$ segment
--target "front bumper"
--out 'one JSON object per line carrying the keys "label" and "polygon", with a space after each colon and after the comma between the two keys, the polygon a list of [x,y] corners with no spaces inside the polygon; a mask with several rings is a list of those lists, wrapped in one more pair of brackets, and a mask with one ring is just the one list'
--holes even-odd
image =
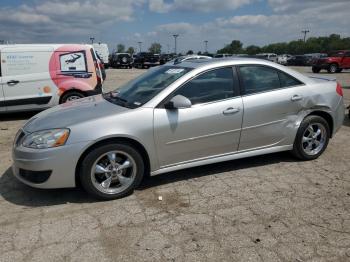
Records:
{"label": "front bumper", "polygon": [[30,186],[38,188],[67,188],[76,186],[75,175],[76,168],[79,158],[87,143],[86,142],[76,143],[77,144],[65,145],[60,147],[47,149],[36,149],[26,148],[20,145],[14,147],[12,153],[13,163],[12,167],[13,173],[18,180]]}
{"label": "front bumper", "polygon": [[317,68],[322,69],[328,69],[329,68],[329,64],[325,63],[327,64],[314,64],[311,66]]}

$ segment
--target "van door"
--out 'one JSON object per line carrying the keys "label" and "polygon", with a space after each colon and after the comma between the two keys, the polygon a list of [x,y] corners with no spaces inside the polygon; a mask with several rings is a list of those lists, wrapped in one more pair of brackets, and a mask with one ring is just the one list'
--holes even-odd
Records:
{"label": "van door", "polygon": [[[4,95],[3,88],[2,73],[1,62],[0,62],[0,112],[2,112],[6,111],[5,99]],[[1,61],[1,52],[0,54],[0,61]]]}
{"label": "van door", "polygon": [[3,93],[5,98],[5,102],[8,111],[12,111],[38,109],[47,108],[53,105],[54,101],[52,98],[55,92],[55,88],[50,76],[49,67],[49,62],[52,52],[44,51],[18,51],[13,49],[2,51],[2,57],[1,61],[2,73]]}

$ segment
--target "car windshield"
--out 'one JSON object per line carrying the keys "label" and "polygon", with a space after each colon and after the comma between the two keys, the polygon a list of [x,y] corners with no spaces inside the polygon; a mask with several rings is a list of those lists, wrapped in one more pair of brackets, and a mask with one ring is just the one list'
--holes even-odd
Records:
{"label": "car windshield", "polygon": [[134,80],[129,82],[121,87],[113,91],[104,94],[103,97],[108,101],[115,104],[125,107],[132,108],[136,108],[141,106],[149,101],[168,86],[187,73],[193,69],[191,68],[168,66],[162,66],[151,69],[144,74]]}

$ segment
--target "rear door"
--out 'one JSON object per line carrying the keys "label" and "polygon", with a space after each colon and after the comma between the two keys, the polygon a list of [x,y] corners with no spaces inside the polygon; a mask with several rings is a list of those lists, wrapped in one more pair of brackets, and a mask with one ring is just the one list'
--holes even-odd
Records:
{"label": "rear door", "polygon": [[347,51],[347,53],[346,51],[343,59],[342,68],[350,68],[350,51]]}
{"label": "rear door", "polygon": [[268,147],[293,144],[295,133],[295,122],[300,111],[303,107],[304,94],[305,90],[303,83],[289,75],[272,67],[257,65],[245,65],[239,67],[240,80],[244,90],[243,100],[244,108],[244,114],[239,149],[240,151],[257,149]]}
{"label": "rear door", "polygon": [[2,83],[4,102],[8,111],[11,111],[37,109],[49,107],[53,96],[54,86],[49,71],[49,62],[52,52],[44,51],[30,51],[10,49],[8,50],[5,49],[2,53],[1,65],[2,75]]}

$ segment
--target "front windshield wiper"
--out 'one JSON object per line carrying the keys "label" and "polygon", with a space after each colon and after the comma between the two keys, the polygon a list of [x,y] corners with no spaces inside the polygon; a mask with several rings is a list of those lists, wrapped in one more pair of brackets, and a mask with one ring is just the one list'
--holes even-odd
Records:
{"label": "front windshield wiper", "polygon": [[[127,105],[128,101],[126,99],[122,98],[119,95],[118,97],[119,92],[118,92],[110,91],[112,92],[105,93],[104,96],[105,99],[111,102],[122,102],[123,104],[121,105],[127,107]],[[117,103],[119,104],[121,103]]]}

